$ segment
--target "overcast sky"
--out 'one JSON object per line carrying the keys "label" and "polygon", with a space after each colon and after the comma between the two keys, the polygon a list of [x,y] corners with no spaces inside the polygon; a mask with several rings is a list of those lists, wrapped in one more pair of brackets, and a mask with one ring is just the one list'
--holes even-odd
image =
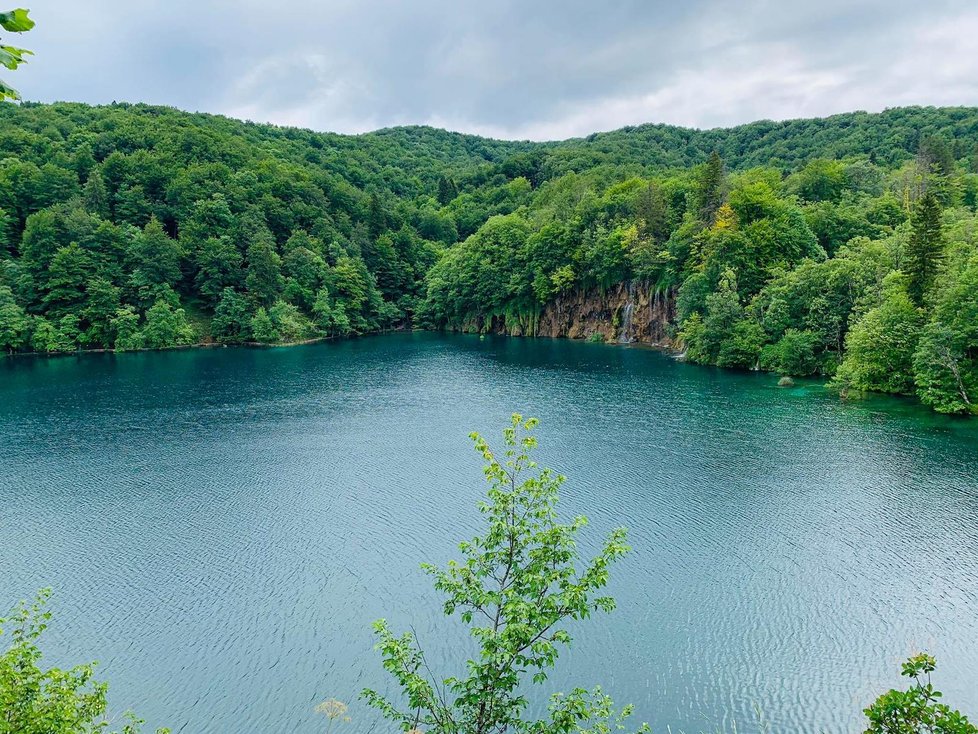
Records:
{"label": "overcast sky", "polygon": [[760,119],[783,119],[910,104],[978,105],[978,4],[973,0],[750,0],[742,3],[717,0],[410,0],[382,2],[366,0],[24,0],[39,25],[15,41],[37,52],[27,67],[0,75],[33,101],[139,101],[321,130],[359,132],[399,124],[425,124],[504,138],[559,139],[648,121],[699,127],[725,126]]}

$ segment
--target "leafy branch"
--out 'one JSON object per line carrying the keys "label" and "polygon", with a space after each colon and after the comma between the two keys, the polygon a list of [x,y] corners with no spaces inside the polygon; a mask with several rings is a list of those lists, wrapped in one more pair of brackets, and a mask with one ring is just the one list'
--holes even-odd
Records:
{"label": "leafy branch", "polygon": [[444,569],[425,563],[422,567],[434,580],[434,587],[446,595],[443,610],[448,617],[457,613],[479,647],[479,656],[465,661],[466,675],[436,678],[414,633],[395,634],[384,619],[374,624],[385,669],[393,676],[401,691],[405,707],[367,688],[362,695],[368,703],[406,730],[424,729],[445,734],[500,734],[511,731],[532,734],[562,734],[566,732],[606,732],[622,730],[631,708],[616,711],[610,698],[597,690],[578,689],[552,697],[546,719],[527,719],[526,683],[541,684],[555,665],[560,651],[572,642],[563,624],[588,618],[596,611],[611,612],[615,605],[613,597],[599,594],[608,582],[610,566],[628,551],[625,529],[613,530],[598,554],[579,570],[580,560],[576,538],[588,521],[580,516],[568,524],[559,523],[557,512],[558,489],[566,478],[547,469],[539,469],[529,455],[538,444],[532,433],[538,422],[515,414],[503,433],[504,449],[498,456],[479,434],[470,435],[485,461],[484,473],[490,488],[479,508],[486,520],[486,532],[459,545],[463,560],[450,562]]}

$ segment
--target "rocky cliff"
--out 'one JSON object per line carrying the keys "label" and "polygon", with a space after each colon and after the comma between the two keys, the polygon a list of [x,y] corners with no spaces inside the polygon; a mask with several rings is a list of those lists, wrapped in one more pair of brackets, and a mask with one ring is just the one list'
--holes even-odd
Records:
{"label": "rocky cliff", "polygon": [[639,283],[621,283],[609,289],[576,290],[563,294],[545,306],[535,318],[494,317],[488,325],[484,323],[472,325],[481,330],[517,336],[542,336],[581,339],[599,339],[610,342],[639,343],[665,347],[671,347],[670,325],[675,317],[675,291],[663,292]]}

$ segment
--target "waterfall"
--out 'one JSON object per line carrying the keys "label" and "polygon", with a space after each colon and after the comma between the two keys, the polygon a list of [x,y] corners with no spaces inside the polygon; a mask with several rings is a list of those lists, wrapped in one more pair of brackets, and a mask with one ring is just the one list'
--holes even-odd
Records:
{"label": "waterfall", "polygon": [[628,298],[622,310],[622,315],[621,330],[617,342],[625,344],[630,343],[634,340],[631,335],[634,307],[634,284],[630,281],[627,288]]}

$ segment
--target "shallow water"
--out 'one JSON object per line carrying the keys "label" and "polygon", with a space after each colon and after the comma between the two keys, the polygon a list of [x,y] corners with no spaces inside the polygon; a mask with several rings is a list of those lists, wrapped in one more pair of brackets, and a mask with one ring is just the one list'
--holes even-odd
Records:
{"label": "shallow water", "polygon": [[599,683],[657,729],[758,731],[758,709],[774,732],[859,731],[862,710],[879,691],[899,682],[899,661],[920,647],[938,655],[937,683],[951,704],[978,718],[978,421],[941,419],[909,401],[879,398],[844,404],[814,381],[777,389],[776,378],[683,365],[656,351],[562,341],[400,334],[285,349],[223,349],[0,361],[0,609],[51,585],[56,618],[45,643],[52,663],[99,659],[114,712],[133,707],[151,723],[184,732],[317,732],[325,727],[311,708],[328,696],[351,702],[349,731],[369,731],[375,719],[355,698],[361,687],[386,685],[369,633],[371,620],[385,615],[398,630],[414,625],[436,666],[447,671],[466,647],[439,615],[438,598],[417,566],[423,559],[443,563],[479,525],[475,505],[484,489],[479,460],[466,436],[473,429],[494,437],[513,410],[541,417],[539,460],[570,476],[561,496],[565,513],[590,515],[589,545],[617,524],[628,526],[634,551],[612,573],[619,610],[574,628],[575,644],[543,691]]}

